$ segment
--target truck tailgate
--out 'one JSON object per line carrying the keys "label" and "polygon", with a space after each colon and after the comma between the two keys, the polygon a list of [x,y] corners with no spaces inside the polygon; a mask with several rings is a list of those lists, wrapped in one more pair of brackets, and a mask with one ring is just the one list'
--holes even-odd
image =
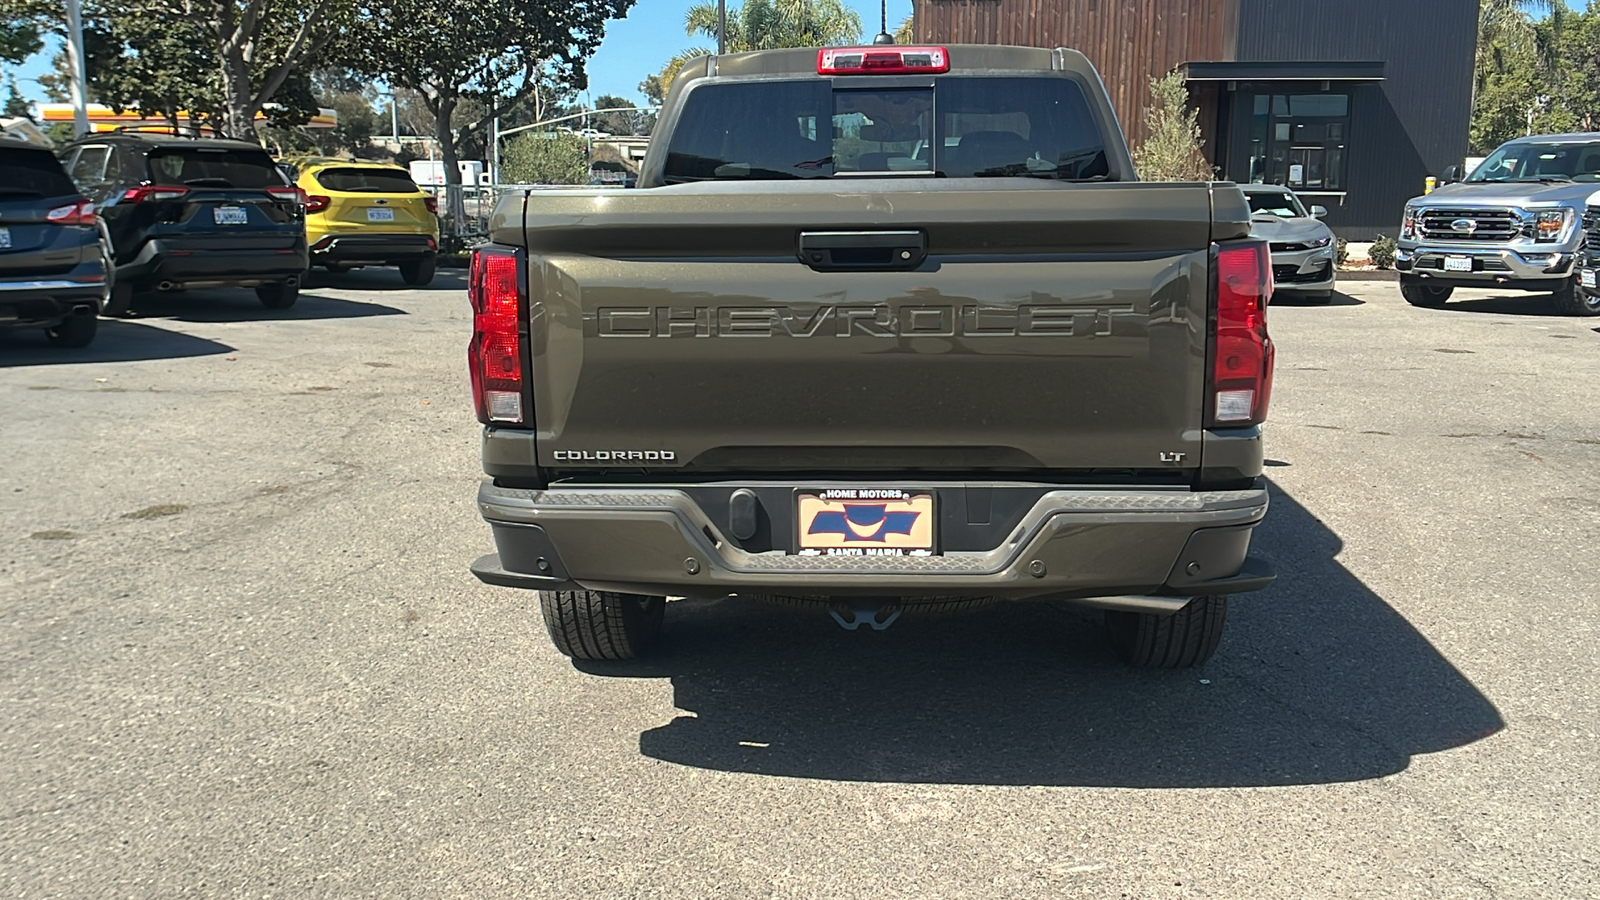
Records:
{"label": "truck tailgate", "polygon": [[[547,467],[673,467],[705,471],[946,471],[1183,469],[1200,465],[1212,211],[1211,186],[1142,184],[1062,185],[1007,179],[1002,182],[900,181],[689,185],[638,191],[534,193],[526,200],[531,370],[540,462]],[[819,271],[796,255],[801,233],[917,232],[926,243],[926,258],[914,270]],[[507,204],[496,225],[514,229],[525,213]]]}

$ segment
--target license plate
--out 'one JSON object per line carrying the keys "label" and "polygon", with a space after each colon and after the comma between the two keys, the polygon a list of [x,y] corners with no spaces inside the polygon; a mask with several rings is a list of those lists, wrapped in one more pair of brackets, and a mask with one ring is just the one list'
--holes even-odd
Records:
{"label": "license plate", "polygon": [[1468,272],[1472,271],[1472,258],[1463,256],[1451,256],[1444,259],[1444,270],[1454,272]]}
{"label": "license plate", "polygon": [[0,249],[6,249],[12,247],[12,240],[9,228],[0,227]]}
{"label": "license plate", "polygon": [[[1592,269],[1584,269],[1580,271],[1580,283],[1583,287],[1590,288],[1594,288],[1597,284],[1596,271]],[[0,242],[0,246],[5,245]]]}
{"label": "license plate", "polygon": [[887,488],[843,488],[797,493],[798,549],[801,555],[872,556],[932,555],[935,547],[935,519],[934,496],[930,493]]}
{"label": "license plate", "polygon": [[395,217],[394,210],[386,208],[367,208],[367,217],[369,222],[393,222]]}
{"label": "license plate", "polygon": [[215,224],[222,225],[240,225],[248,223],[248,214],[246,208],[222,206],[213,208],[213,215]]}

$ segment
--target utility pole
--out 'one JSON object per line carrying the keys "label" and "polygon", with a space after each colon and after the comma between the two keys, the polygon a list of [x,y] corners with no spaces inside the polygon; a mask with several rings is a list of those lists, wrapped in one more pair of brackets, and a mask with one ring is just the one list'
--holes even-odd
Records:
{"label": "utility pole", "polygon": [[718,54],[721,55],[726,52],[725,29],[726,25],[726,0],[718,0],[717,49]]}
{"label": "utility pole", "polygon": [[67,50],[72,71],[70,87],[71,97],[74,108],[74,126],[75,136],[82,136],[90,131],[87,109],[86,63],[84,57],[83,30],[80,0],[66,0],[67,30]]}

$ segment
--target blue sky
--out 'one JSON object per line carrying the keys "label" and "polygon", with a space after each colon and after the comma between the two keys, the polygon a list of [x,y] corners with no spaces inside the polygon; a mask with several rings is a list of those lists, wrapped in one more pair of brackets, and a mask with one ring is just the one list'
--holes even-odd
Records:
{"label": "blue sky", "polygon": [[[636,87],[648,74],[658,71],[670,57],[690,46],[711,46],[714,42],[684,35],[684,20],[692,0],[638,0],[625,19],[611,22],[607,27],[605,40],[588,65],[590,98],[610,94],[643,101]],[[50,71],[50,60],[56,48],[52,45],[16,70],[19,90],[26,99],[40,103],[45,97],[34,79]],[[865,40],[877,33],[879,22],[879,3],[875,0],[844,0],[861,15]],[[890,31],[911,12],[911,0],[887,0]],[[730,6],[738,6],[738,0],[728,0]]]}

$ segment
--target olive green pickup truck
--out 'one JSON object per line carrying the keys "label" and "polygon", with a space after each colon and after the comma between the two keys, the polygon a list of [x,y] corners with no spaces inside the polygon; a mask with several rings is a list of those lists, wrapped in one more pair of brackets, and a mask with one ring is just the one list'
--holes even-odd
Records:
{"label": "olive green pickup truck", "polygon": [[630,659],[658,642],[668,597],[768,599],[830,612],[845,628],[885,628],[900,615],[1007,601],[1063,600],[1104,609],[1112,646],[1133,665],[1176,667],[1205,662],[1219,643],[1229,594],[1263,589],[1274,575],[1247,551],[1269,501],[1259,476],[1274,353],[1264,319],[1272,285],[1267,245],[1249,240],[1250,210],[1232,183],[1140,183],[1099,76],[1077,51],[960,45],[763,51],[696,59],[672,83],[636,189],[531,191],[502,199],[469,274],[474,323],[469,359],[487,476],[477,498],[498,550],[472,565],[483,582],[538,591],[549,632],[559,650],[578,659]]}

